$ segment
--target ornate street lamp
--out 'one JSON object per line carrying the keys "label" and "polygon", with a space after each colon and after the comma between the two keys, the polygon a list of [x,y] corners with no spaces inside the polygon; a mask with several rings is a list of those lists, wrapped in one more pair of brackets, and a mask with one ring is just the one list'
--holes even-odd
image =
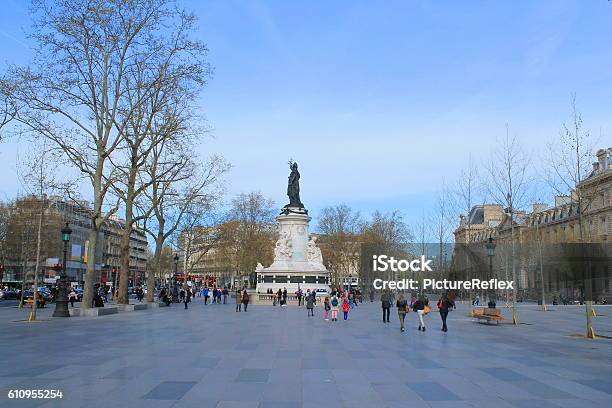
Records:
{"label": "ornate street lamp", "polygon": [[66,265],[67,259],[67,248],[72,232],[67,222],[61,232],[61,236],[63,243],[63,262],[60,277],[57,282],[57,293],[55,302],[56,306],[52,317],[71,317],[68,308],[67,285]]}
{"label": "ornate street lamp", "polygon": [[[493,279],[493,258],[495,255],[495,251],[496,245],[492,237],[489,237],[486,245],[487,255],[489,259],[489,279]],[[494,297],[494,291],[489,288],[488,295],[488,300],[489,298],[488,307],[491,308],[496,308],[496,303]]]}

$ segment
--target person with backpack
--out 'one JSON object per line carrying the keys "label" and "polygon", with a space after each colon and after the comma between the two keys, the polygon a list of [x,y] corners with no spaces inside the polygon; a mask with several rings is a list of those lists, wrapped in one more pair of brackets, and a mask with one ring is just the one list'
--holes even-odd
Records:
{"label": "person with backpack", "polygon": [[383,314],[383,323],[389,323],[390,313],[391,301],[391,297],[388,289],[386,290],[385,290],[381,296],[381,303]]}
{"label": "person with backpack", "polygon": [[315,295],[316,296],[314,291],[313,291],[306,296],[306,307],[308,311],[308,315],[310,318],[310,316],[314,317],[314,306],[316,299]]}
{"label": "person with backpack", "polygon": [[331,299],[331,320],[333,321],[337,321],[337,317],[339,309],[339,301],[337,296],[333,295]]}
{"label": "person with backpack", "polygon": [[442,330],[443,332],[447,332],[447,318],[449,311],[453,306],[452,302],[449,300],[446,294],[443,294],[441,298],[439,300],[437,304],[438,309],[441,317],[442,323]]}
{"label": "person with backpack", "polygon": [[346,321],[348,318],[348,314],[351,307],[349,301],[347,297],[345,296],[343,300],[342,308],[344,320]]}
{"label": "person with backpack", "polygon": [[396,302],[396,306],[398,310],[398,316],[400,323],[400,328],[401,332],[405,332],[405,318],[406,314],[409,310],[409,306],[407,301],[404,297],[404,295],[400,293]]}
{"label": "person with backpack", "polygon": [[324,315],[325,321],[329,321],[329,312],[331,309],[330,301],[329,296],[326,296],[324,300]]}

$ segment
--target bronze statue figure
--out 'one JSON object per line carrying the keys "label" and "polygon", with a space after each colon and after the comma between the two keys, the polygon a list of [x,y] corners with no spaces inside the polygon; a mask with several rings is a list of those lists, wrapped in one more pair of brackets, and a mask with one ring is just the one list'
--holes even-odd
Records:
{"label": "bronze statue figure", "polygon": [[300,192],[299,183],[300,174],[299,174],[297,162],[289,161],[291,172],[288,178],[287,194],[289,198],[289,204],[285,205],[285,208],[292,207],[301,208],[305,208],[300,199],[299,192]]}

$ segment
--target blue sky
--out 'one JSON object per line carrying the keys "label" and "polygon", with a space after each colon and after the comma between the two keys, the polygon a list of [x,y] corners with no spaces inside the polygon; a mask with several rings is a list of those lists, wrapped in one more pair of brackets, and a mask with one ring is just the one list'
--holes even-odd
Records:
{"label": "blue sky", "polygon": [[[485,160],[498,137],[504,137],[506,123],[537,162],[543,158],[547,143],[556,139],[562,123],[570,118],[570,93],[575,92],[586,125],[602,147],[612,145],[612,51],[612,3],[604,0],[582,1],[335,1],[331,2],[241,1],[182,1],[200,17],[198,36],[208,44],[215,73],[202,96],[202,108],[213,130],[201,153],[220,153],[234,165],[228,177],[228,195],[259,189],[281,207],[286,201],[287,160],[291,157],[300,163],[302,198],[314,217],[323,206],[345,203],[364,212],[399,209],[413,225],[431,205],[442,182],[452,187],[470,154],[476,162]],[[30,54],[24,32],[30,29],[25,0],[5,0],[0,18],[0,62],[27,62]],[[0,195],[11,198],[21,189],[15,178],[15,155],[28,147],[9,140],[0,146]]]}

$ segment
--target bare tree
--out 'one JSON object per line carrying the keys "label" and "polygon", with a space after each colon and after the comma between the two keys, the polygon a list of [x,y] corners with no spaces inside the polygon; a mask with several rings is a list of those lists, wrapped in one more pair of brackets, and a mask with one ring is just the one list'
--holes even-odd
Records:
{"label": "bare tree", "polygon": [[38,285],[41,268],[41,260],[43,240],[43,230],[44,219],[49,207],[49,202],[47,199],[47,194],[58,185],[54,172],[54,165],[57,161],[58,157],[57,153],[49,148],[49,142],[45,140],[39,148],[31,153],[24,161],[20,163],[20,176],[22,184],[26,190],[30,195],[38,197],[38,204],[36,234],[36,245],[35,262],[32,287],[33,295],[32,309],[29,317],[29,321],[35,321],[37,313],[37,297]]}
{"label": "bare tree", "polygon": [[511,240],[511,248],[512,254],[511,259],[512,279],[515,283],[512,298],[512,310],[513,324],[518,325],[519,323],[516,307],[517,290],[515,244],[515,215],[517,210],[527,205],[529,190],[529,176],[527,172],[530,162],[529,156],[524,152],[515,137],[511,137],[509,133],[509,126],[506,124],[506,134],[505,138],[498,140],[498,144],[491,154],[491,160],[488,165],[488,178],[487,189],[494,201],[504,206],[510,218]]}
{"label": "bare tree", "polygon": [[143,49],[153,46],[149,42],[160,28],[170,9],[169,1],[159,0],[136,2],[125,2],[109,0],[63,0],[51,2],[47,0],[34,0],[32,5],[33,21],[33,38],[37,45],[33,67],[12,68],[12,77],[17,85],[11,95],[19,107],[15,120],[31,131],[56,143],[69,161],[91,185],[93,203],[83,303],[84,308],[92,307],[95,272],[95,256],[99,233],[104,223],[117,209],[117,204],[104,214],[107,194],[116,181],[117,172],[109,161],[119,147],[128,125],[129,109],[125,86],[127,73],[137,70]]}
{"label": "bare tree", "polygon": [[452,227],[455,217],[453,200],[454,198],[447,186],[443,183],[440,191],[438,192],[432,214],[431,212],[429,223],[430,227],[438,245],[438,269],[440,273],[444,273],[446,267],[447,249],[447,243],[451,240],[452,232]]}
{"label": "bare tree", "polygon": [[[459,228],[465,228],[465,243],[464,248],[466,249],[470,247],[472,237],[471,230],[472,226],[469,218],[472,208],[478,200],[482,187],[479,176],[478,169],[470,153],[466,167],[461,170],[460,176],[456,184],[454,203],[457,205],[457,209],[460,213],[460,221]],[[472,276],[471,264],[467,251],[461,251],[464,259],[460,260],[462,264],[467,266],[468,270],[465,271],[468,278]]]}
{"label": "bare tree", "polygon": [[[124,76],[122,85],[125,95],[126,104],[121,109],[116,123],[123,137],[123,163],[114,162],[121,175],[115,189],[121,197],[125,213],[126,228],[123,233],[121,245],[121,261],[118,303],[128,303],[129,243],[133,226],[148,217],[148,212],[138,215],[134,213],[136,203],[147,189],[156,182],[145,169],[149,156],[160,143],[170,140],[185,139],[185,143],[195,143],[191,139],[197,117],[194,112],[198,92],[205,83],[210,71],[208,64],[203,60],[208,50],[204,44],[191,38],[196,20],[195,16],[178,10],[166,9],[164,14],[146,33],[145,42],[140,44],[138,53]],[[163,180],[168,176],[177,176],[176,168],[183,168],[187,156],[157,169],[153,175]]]}
{"label": "bare tree", "polygon": [[268,264],[272,263],[274,242],[276,233],[274,222],[275,209],[273,201],[264,197],[260,192],[252,192],[247,194],[241,193],[233,199],[226,219],[221,228],[222,232],[219,243],[219,256],[228,260],[228,262],[234,269],[235,274],[242,277],[249,276],[251,284],[254,284],[254,272],[258,262]]}
{"label": "bare tree", "polygon": [[[223,174],[230,168],[222,157],[214,156],[200,165],[191,160],[183,153],[177,153],[177,149],[166,149],[166,142],[156,146],[152,151],[150,163],[147,167],[149,178],[154,181],[146,192],[148,205],[151,207],[152,219],[146,222],[144,227],[147,232],[155,241],[155,248],[151,264],[147,276],[147,301],[152,303],[154,299],[155,277],[164,269],[161,261],[166,243],[175,235],[181,226],[185,227],[185,221],[189,226],[186,231],[194,231],[196,224],[200,223],[212,210],[220,198],[222,193],[221,183]],[[193,234],[186,236],[188,250],[184,252],[184,260],[191,256]]]}
{"label": "bare tree", "polygon": [[[477,201],[481,186],[479,182],[479,176],[478,169],[470,155],[468,159],[467,166],[461,170],[460,176],[456,183],[455,198],[454,202],[458,206],[458,210],[462,213],[468,218],[473,206],[474,206]],[[466,242],[470,242],[471,236],[471,226],[469,222],[466,222],[465,226],[467,230],[466,235]]]}
{"label": "bare tree", "polygon": [[406,244],[414,238],[408,226],[404,221],[402,214],[397,210],[385,213],[376,210],[372,215],[370,220],[365,223],[364,230],[365,241],[379,243],[383,244],[389,248],[403,250]]}
{"label": "bare tree", "polygon": [[[371,254],[365,254],[374,248],[376,254],[387,253],[394,253],[400,256],[407,256],[408,243],[413,240],[413,235],[404,220],[402,214],[398,211],[383,213],[377,210],[372,215],[370,219],[364,225],[362,237],[366,250],[362,247],[363,252],[362,256],[365,260]],[[372,282],[374,277],[370,268],[363,268],[362,266],[360,280],[365,282],[369,287],[371,300],[373,297],[373,289]],[[397,278],[394,273],[388,278],[394,280]]]}
{"label": "bare tree", "polygon": [[[554,142],[550,143],[548,148],[549,156],[546,161],[549,165],[546,172],[546,178],[548,183],[558,195],[569,195],[576,204],[576,218],[578,225],[578,239],[582,247],[589,240],[590,231],[585,231],[587,224],[587,214],[595,198],[599,195],[598,191],[587,193],[582,189],[576,187],[587,178],[591,170],[589,166],[593,153],[590,132],[583,130],[583,120],[576,106],[576,95],[572,93],[570,102],[571,108],[571,122],[563,124],[559,136]],[[585,260],[584,268],[586,272],[585,286],[586,296],[585,306],[586,310],[586,326],[588,338],[595,338],[595,334],[592,319],[593,312],[592,291],[590,276],[590,268]]]}
{"label": "bare tree", "polygon": [[3,138],[3,133],[2,129],[15,117],[16,113],[16,106],[14,101],[11,96],[13,92],[14,83],[7,79],[0,79],[0,142]]}
{"label": "bare tree", "polygon": [[341,204],[336,206],[328,207],[322,209],[318,222],[318,230],[323,234],[320,244],[326,266],[331,273],[333,283],[342,285],[345,277],[352,271],[358,272],[359,268],[361,236],[361,229],[363,225],[363,221],[360,214],[345,204]]}

